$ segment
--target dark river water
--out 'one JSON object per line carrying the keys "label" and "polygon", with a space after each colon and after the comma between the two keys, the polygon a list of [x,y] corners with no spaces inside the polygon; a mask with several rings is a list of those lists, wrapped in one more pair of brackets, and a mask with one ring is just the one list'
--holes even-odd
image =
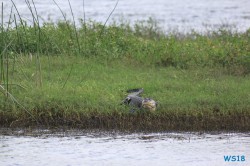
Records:
{"label": "dark river water", "polygon": [[[236,165],[245,166],[250,165],[250,133],[190,133],[186,132],[178,133],[171,132],[159,133],[126,133],[114,132],[75,130],[62,131],[58,132],[47,130],[35,130],[31,131],[17,130],[11,132],[7,132],[2,129],[0,136],[0,165],[3,166],[32,166],[36,165],[41,166],[45,166],[90,165],[95,165],[100,166],[104,165],[145,166],[182,166],[187,165],[196,166],[221,166]],[[228,160],[231,155],[230,161],[224,161],[226,156]]]}
{"label": "dark river water", "polygon": [[[132,23],[137,20],[146,20],[151,17],[158,21],[160,26],[165,30],[177,30],[181,32],[187,32],[191,30],[200,31],[205,31],[218,28],[222,26],[228,26],[239,31],[244,31],[250,27],[250,0],[153,0],[120,0],[115,10],[111,16],[108,23],[112,22],[113,19],[117,21],[122,20],[130,21]],[[113,9],[117,1],[115,0],[70,0],[70,1],[75,19],[83,18],[85,13],[86,20],[89,19],[104,23]],[[53,21],[62,20],[63,17],[58,7],[59,6],[68,19],[72,20],[72,16],[69,4],[67,0],[54,0],[58,5],[57,7],[53,0],[34,0],[37,11],[41,21]],[[19,12],[24,19],[31,21],[31,14],[24,0],[13,0]],[[8,16],[11,10],[12,3],[11,0],[0,0],[3,4],[4,10],[4,17],[7,22]],[[29,0],[30,4],[33,1]],[[14,9],[12,13],[15,13]]]}

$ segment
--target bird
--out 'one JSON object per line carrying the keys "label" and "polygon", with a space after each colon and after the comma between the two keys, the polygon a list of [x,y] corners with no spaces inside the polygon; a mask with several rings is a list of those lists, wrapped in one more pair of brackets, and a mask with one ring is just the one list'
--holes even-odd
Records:
{"label": "bird", "polygon": [[141,109],[150,110],[148,111],[152,112],[156,111],[157,103],[156,101],[150,98],[144,98],[140,96],[143,92],[144,91],[143,88],[135,88],[137,89],[133,89],[127,90],[127,93],[129,93],[126,98],[122,101],[122,104],[130,105],[129,106],[133,108],[129,111],[131,112],[135,112],[134,108],[135,109],[143,110]]}

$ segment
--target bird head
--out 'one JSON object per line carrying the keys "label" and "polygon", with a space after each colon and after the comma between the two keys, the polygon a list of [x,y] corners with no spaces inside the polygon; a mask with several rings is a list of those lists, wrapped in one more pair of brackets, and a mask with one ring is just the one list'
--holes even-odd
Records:
{"label": "bird head", "polygon": [[151,111],[155,111],[157,106],[157,102],[152,99],[148,98],[145,98],[142,102],[142,107]]}

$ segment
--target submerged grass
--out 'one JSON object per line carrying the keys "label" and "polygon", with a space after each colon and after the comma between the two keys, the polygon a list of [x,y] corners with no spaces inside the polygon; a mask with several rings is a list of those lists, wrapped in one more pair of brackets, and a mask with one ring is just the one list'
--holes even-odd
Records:
{"label": "submerged grass", "polygon": [[[105,25],[98,23],[84,20],[80,22],[80,26],[76,27],[75,18],[73,23],[67,21],[64,15],[64,20],[57,23],[40,23],[33,1],[27,4],[34,18],[32,26],[24,21],[18,12],[19,21],[13,13],[13,21],[9,21],[5,29],[2,21],[0,37],[0,63],[0,125],[16,127],[37,125],[54,126],[68,126],[86,128],[97,128],[131,130],[152,130],[156,131],[169,130],[233,130],[250,131],[250,125],[250,37],[250,30],[240,34],[224,28],[202,34],[197,33],[183,34],[172,32],[164,33],[157,25],[155,21],[151,19],[131,25],[125,23]],[[144,96],[153,98],[159,102],[159,108],[155,113],[145,112],[130,113],[129,108],[119,104],[125,96],[126,89],[143,87],[145,91]]]}

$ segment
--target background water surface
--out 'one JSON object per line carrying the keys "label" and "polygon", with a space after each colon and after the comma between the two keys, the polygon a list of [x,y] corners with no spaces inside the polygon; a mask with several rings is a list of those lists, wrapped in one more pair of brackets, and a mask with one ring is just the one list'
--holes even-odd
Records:
{"label": "background water surface", "polygon": [[[153,0],[120,0],[114,12],[109,21],[115,20],[118,21],[122,19],[132,22],[132,23],[137,20],[145,20],[151,17],[158,21],[161,27],[163,27],[166,31],[171,30],[178,30],[182,32],[187,32],[193,29],[197,31],[205,31],[208,29],[221,27],[222,25],[237,29],[239,31],[244,31],[250,27],[250,0]],[[84,18],[84,13],[87,20],[90,19],[104,23],[113,9],[117,1],[115,0],[70,0],[75,18]],[[59,9],[53,0],[34,0],[36,8],[41,20],[50,21],[62,20],[63,17]],[[32,21],[31,15],[24,0],[13,0],[21,15],[28,20]],[[72,19],[70,8],[67,0],[54,0],[66,15],[68,19]],[[4,7],[4,14],[5,20],[7,20],[13,3],[9,0],[2,0]]]}

